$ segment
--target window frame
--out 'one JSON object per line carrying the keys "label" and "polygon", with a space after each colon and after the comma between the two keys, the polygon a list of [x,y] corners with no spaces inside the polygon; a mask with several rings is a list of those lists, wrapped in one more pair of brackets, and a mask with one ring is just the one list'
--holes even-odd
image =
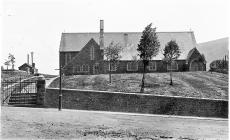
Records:
{"label": "window frame", "polygon": [[115,68],[114,69],[110,69],[110,67],[110,63],[108,63],[108,71],[116,71],[117,69],[117,64],[115,63],[111,63],[111,66],[114,65],[114,67],[111,67],[111,68]]}
{"label": "window frame", "polygon": [[154,69],[150,68],[153,67],[153,65],[148,65],[148,70],[151,71],[156,71],[157,70],[157,66],[156,61],[151,61],[153,62],[149,62],[149,64],[153,64],[154,63]]}
{"label": "window frame", "polygon": [[71,58],[71,53],[67,53],[69,52],[65,53],[65,65],[66,65],[71,61],[72,57]]}
{"label": "window frame", "polygon": [[[80,72],[89,72],[89,65],[88,64],[84,64],[80,67],[83,67],[81,69],[82,71]],[[87,71],[84,70],[84,66],[87,66]]]}
{"label": "window frame", "polygon": [[90,60],[94,60],[95,58],[95,48],[96,47],[92,46],[90,48]]}
{"label": "window frame", "polygon": [[[82,68],[81,65],[78,65],[74,66],[74,72],[78,72],[76,73],[82,72]],[[79,72],[77,68],[79,67]]]}
{"label": "window frame", "polygon": [[167,64],[167,70],[178,70],[178,63],[175,61],[171,62],[176,64],[176,69],[170,69],[171,65],[172,64]]}
{"label": "window frame", "polygon": [[[127,63],[127,71],[138,71],[138,62],[129,62]],[[129,69],[129,64],[135,63],[136,66],[136,69]],[[131,66],[133,66],[131,65]],[[132,67],[131,68],[132,68]]]}

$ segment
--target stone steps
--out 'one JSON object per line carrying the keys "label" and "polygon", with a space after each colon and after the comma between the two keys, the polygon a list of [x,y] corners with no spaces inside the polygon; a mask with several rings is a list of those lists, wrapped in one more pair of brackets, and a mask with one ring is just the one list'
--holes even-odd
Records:
{"label": "stone steps", "polygon": [[20,93],[15,94],[12,94],[9,100],[9,103],[7,104],[12,105],[18,105],[16,106],[21,105],[27,105],[31,106],[32,105],[36,105],[37,101],[36,102],[37,98],[37,94],[35,93]]}

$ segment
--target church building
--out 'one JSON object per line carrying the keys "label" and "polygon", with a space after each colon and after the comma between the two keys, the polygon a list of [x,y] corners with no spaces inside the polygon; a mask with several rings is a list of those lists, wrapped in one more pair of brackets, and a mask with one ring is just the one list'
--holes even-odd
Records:
{"label": "church building", "polygon": [[[133,58],[139,58],[138,56],[137,47],[143,32],[104,32],[104,21],[100,19],[100,32],[78,33],[62,33],[59,52],[60,61],[60,65],[63,69],[63,73],[66,75],[93,74],[103,74],[108,73],[111,68],[111,73],[138,73],[143,71],[143,66],[142,62]],[[189,71],[206,71],[206,62],[204,58],[201,53],[197,50],[196,45],[197,45],[193,31],[183,31],[181,32],[157,32],[158,39],[160,43],[160,47],[158,55],[151,60],[147,69],[147,72],[166,72],[172,70],[176,72]],[[180,57],[173,63],[172,67],[161,60],[164,58],[163,54],[163,50],[166,44],[171,40],[175,40],[179,46],[181,53]],[[121,59],[116,63],[112,64],[110,68],[108,62],[105,58],[103,52],[105,47],[106,47],[112,42],[121,44],[123,49],[121,53]]]}

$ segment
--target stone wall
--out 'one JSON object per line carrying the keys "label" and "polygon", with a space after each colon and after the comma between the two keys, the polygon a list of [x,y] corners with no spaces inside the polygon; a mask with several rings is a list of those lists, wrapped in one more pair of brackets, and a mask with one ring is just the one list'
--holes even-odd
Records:
{"label": "stone wall", "polygon": [[[157,96],[138,93],[125,93],[117,92],[97,91],[79,90],[63,89],[62,92],[63,94],[62,99],[63,99],[62,103],[63,108],[69,109],[90,110],[112,111],[119,112],[133,112],[138,113],[159,114],[174,115],[191,116],[214,117],[228,118],[228,101],[224,100],[215,100],[205,99],[187,98],[177,97],[161,96]],[[52,108],[58,108],[58,98],[59,90],[52,88],[47,88],[45,96],[45,106]]]}

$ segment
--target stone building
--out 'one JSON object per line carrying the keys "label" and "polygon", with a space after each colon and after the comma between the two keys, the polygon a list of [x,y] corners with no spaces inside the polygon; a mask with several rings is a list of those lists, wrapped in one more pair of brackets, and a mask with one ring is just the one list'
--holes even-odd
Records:
{"label": "stone building", "polygon": [[[59,52],[60,61],[60,65],[63,69],[64,75],[90,74],[94,74],[109,73],[109,66],[108,62],[104,58],[103,51],[104,47],[108,46],[112,42],[121,44],[123,48],[121,55],[121,59],[116,63],[111,66],[112,73],[134,73],[143,71],[143,66],[142,62],[132,59],[137,56],[137,46],[141,38],[142,32],[104,32],[104,24],[103,20],[100,20],[100,33],[62,33]],[[160,50],[158,55],[152,59],[148,67],[147,72],[166,72],[171,69],[174,71],[204,71],[206,68],[206,63],[204,59],[196,47],[197,44],[195,38],[193,31],[184,32],[157,32],[158,39],[160,43]],[[163,57],[163,50],[165,46],[170,40],[175,40],[179,46],[182,52],[179,58],[174,63],[172,67],[171,67],[162,61]]]}

